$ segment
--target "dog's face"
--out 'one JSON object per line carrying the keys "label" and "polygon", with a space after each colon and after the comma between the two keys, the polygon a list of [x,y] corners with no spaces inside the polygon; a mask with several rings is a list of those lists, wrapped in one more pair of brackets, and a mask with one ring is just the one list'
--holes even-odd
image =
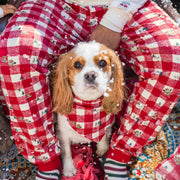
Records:
{"label": "dog's face", "polygon": [[69,57],[72,59],[71,60],[68,67],[70,84],[72,88],[74,94],[81,99],[86,100],[94,100],[102,96],[106,91],[109,84],[112,73],[111,61],[107,51],[102,48],[100,44],[96,43],[80,43],[73,51],[75,56]]}
{"label": "dog's face", "polygon": [[[120,61],[113,51],[109,49],[105,46],[101,44],[94,42],[90,42],[88,43],[80,43],[68,53],[60,56],[57,68],[55,72],[53,90],[53,94],[54,110],[59,113],[64,114],[68,114],[71,110],[73,103],[73,93],[81,99],[86,100],[94,100],[104,95],[103,102],[103,106],[106,112],[117,112],[120,108],[122,103],[123,97],[123,76],[122,69]],[[68,105],[68,109],[66,112],[65,109]]]}

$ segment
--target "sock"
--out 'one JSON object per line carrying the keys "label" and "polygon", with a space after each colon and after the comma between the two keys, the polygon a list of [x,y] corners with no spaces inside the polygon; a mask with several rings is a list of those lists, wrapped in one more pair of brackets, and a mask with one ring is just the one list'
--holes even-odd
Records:
{"label": "sock", "polygon": [[57,169],[50,171],[39,171],[38,169],[35,180],[59,180],[60,178],[60,171]]}
{"label": "sock", "polygon": [[105,179],[110,180],[128,180],[127,170],[126,165],[126,163],[121,163],[109,158],[107,158],[105,162],[104,168],[105,172]]}

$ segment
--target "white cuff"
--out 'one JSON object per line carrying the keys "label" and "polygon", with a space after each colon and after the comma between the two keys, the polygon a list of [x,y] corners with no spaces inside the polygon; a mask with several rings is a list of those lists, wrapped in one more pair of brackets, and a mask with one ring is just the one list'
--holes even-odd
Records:
{"label": "white cuff", "polygon": [[131,18],[134,13],[138,11],[138,9],[142,7],[146,2],[148,0],[112,0],[112,1],[107,12],[106,12],[101,21],[100,24],[112,30],[117,32],[121,32],[124,27],[124,26]]}
{"label": "white cuff", "polygon": [[115,7],[109,7],[108,11],[106,12],[101,21],[100,24],[116,32],[122,32],[122,28],[123,29],[125,24],[131,19],[132,15],[131,13],[127,13],[126,11],[121,8]]}
{"label": "white cuff", "polygon": [[3,9],[0,7],[0,17],[1,19],[4,15]]}

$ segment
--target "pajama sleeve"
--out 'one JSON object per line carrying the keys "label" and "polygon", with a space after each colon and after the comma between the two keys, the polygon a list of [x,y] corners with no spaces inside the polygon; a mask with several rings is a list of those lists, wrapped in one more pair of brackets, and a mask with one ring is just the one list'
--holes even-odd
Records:
{"label": "pajama sleeve", "polygon": [[100,24],[116,32],[121,32],[124,26],[131,18],[134,13],[141,7],[142,7],[147,0],[124,0],[126,1],[120,0],[113,0],[110,5],[108,10],[101,21]]}

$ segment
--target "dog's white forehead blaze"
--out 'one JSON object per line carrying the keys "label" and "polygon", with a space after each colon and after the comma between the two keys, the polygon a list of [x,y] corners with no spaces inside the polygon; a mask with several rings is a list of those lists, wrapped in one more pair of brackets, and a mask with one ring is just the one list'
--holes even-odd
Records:
{"label": "dog's white forehead blaze", "polygon": [[89,62],[94,62],[92,61],[93,57],[98,55],[100,50],[100,44],[93,41],[94,42],[84,43],[79,43],[76,48],[75,51],[76,55],[78,56],[82,56],[85,60]]}

